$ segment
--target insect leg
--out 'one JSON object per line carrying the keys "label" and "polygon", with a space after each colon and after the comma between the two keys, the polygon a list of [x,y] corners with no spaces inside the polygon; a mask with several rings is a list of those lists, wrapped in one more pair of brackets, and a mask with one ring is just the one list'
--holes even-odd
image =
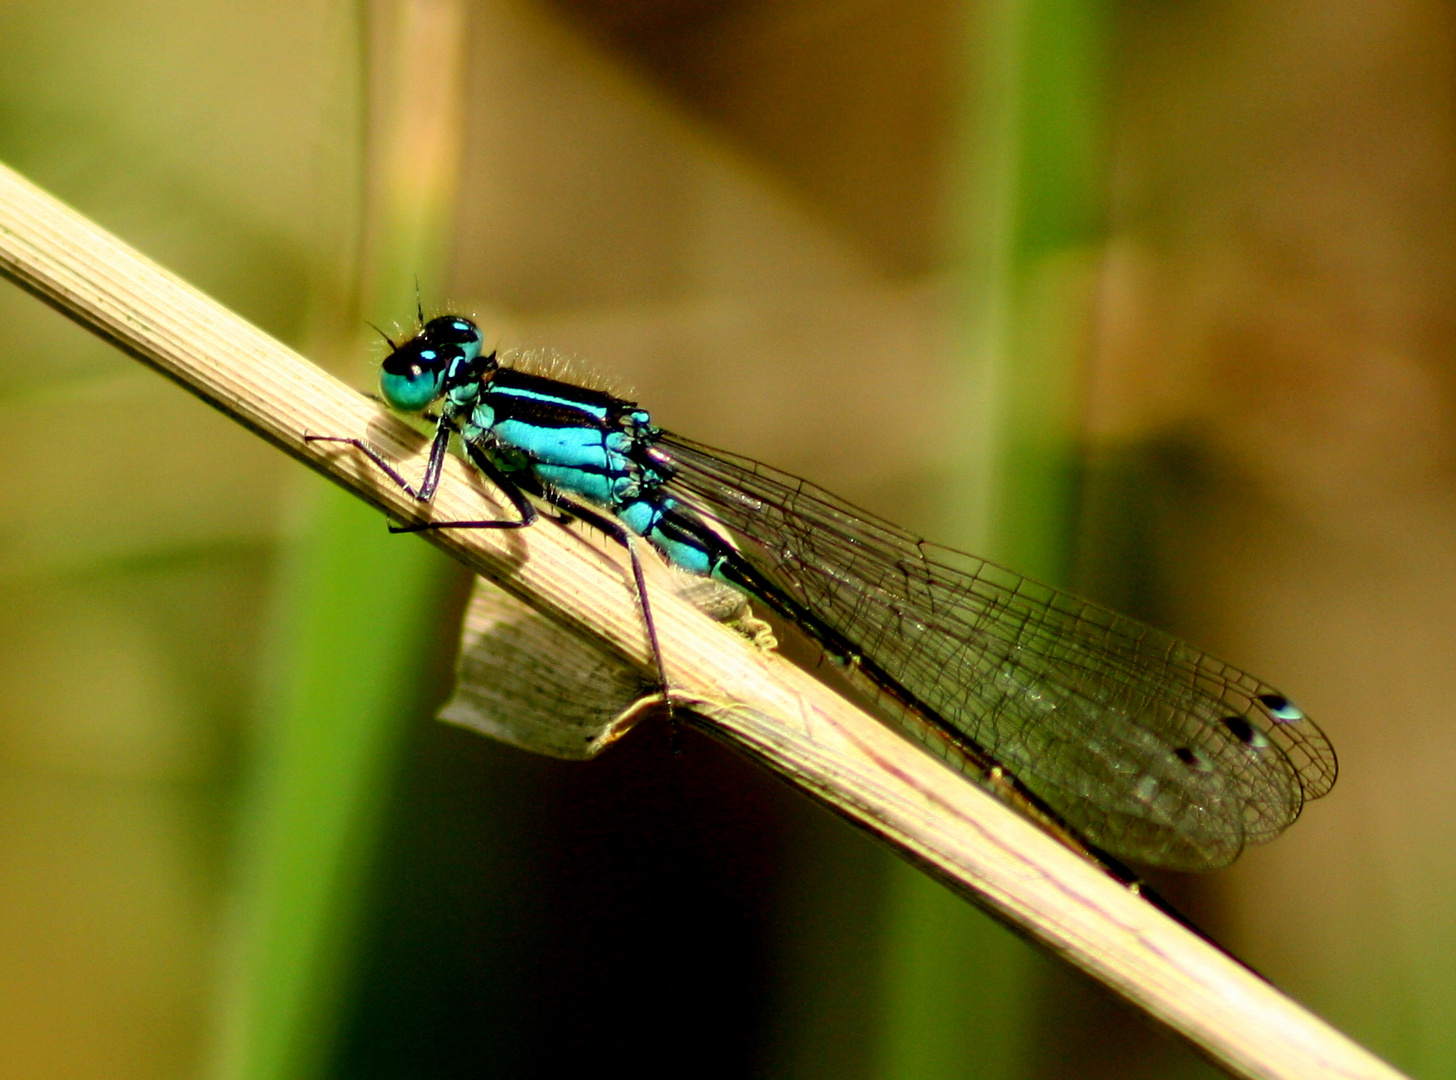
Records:
{"label": "insect leg", "polygon": [[448,419],[441,417],[436,420],[436,432],[433,438],[426,469],[418,489],[412,486],[380,451],[363,439],[338,436],[304,435],[305,443],[320,442],[342,443],[358,449],[406,493],[419,502],[430,502],[438,485],[451,434],[456,430]]}
{"label": "insect leg", "polygon": [[[479,447],[467,441],[465,448],[474,466],[507,497],[520,517],[516,520],[433,521],[401,526],[389,525],[390,533],[412,533],[438,529],[459,528],[484,529],[508,529],[528,527],[537,520],[538,513],[517,484],[501,471]],[[439,467],[435,471],[435,482],[438,483]],[[441,424],[449,422],[442,419]]]}
{"label": "insect leg", "polygon": [[673,750],[677,750],[678,737],[671,695],[658,635],[651,609],[645,577],[636,544],[636,537],[618,523],[593,510],[557,493],[547,490],[546,500],[575,518],[597,529],[626,548],[629,554],[636,588],[646,627],[650,646],[658,672],[660,687],[670,719],[674,721],[673,734]]}

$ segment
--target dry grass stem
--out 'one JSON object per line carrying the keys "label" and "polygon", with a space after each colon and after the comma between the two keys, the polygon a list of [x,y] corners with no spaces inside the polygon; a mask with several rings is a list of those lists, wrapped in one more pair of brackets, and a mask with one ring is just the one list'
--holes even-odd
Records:
{"label": "dry grass stem", "polygon": [[[1266,1078],[1396,1077],[1393,1069],[862,711],[775,655],[763,653],[662,589],[654,591],[654,610],[675,689],[698,702],[718,734],[899,850],[1182,1035],[1235,1075]],[[420,508],[352,450],[331,444],[306,444],[304,434],[361,434],[417,472],[424,441],[415,430],[19,177],[0,166],[0,269],[23,287],[216,406],[283,450],[398,520],[416,520]],[[451,531],[428,534],[430,540],[562,625],[603,642],[648,674],[652,667],[630,577],[617,554],[549,522],[523,531]],[[501,500],[453,457],[430,513],[446,521],[501,514]]]}

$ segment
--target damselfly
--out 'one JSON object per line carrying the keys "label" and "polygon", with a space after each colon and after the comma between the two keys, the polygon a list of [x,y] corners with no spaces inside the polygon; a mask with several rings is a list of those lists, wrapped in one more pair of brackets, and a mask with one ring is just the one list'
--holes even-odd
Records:
{"label": "damselfly", "polygon": [[1336,756],[1324,734],[1298,707],[1271,687],[1165,633],[967,554],[935,546],[801,479],[657,428],[637,404],[566,379],[552,365],[503,364],[467,318],[448,315],[429,320],[382,362],[381,387],[386,403],[403,412],[428,415],[437,425],[423,479],[413,487],[382,454],[358,437],[313,436],[355,446],[422,504],[432,499],[452,436],[458,435],[471,462],[509,497],[516,519],[425,523],[400,529],[525,527],[538,517],[531,495],[601,529],[628,547],[659,672],[662,658],[634,539],[644,539],[677,567],[741,588],[804,631],[945,758],[964,767],[1000,776],[1002,769],[1095,848],[1130,861],[1179,869],[1208,869],[1232,863],[1245,846],[1269,841],[1296,820],[1306,801],[1326,795],[1336,779]]}

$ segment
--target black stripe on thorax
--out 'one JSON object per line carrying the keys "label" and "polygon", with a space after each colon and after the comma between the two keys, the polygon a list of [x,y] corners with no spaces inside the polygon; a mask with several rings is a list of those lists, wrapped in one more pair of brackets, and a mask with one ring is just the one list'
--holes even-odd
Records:
{"label": "black stripe on thorax", "polygon": [[592,427],[604,429],[618,428],[621,415],[632,405],[604,392],[506,368],[495,373],[485,388],[489,401],[499,417],[519,420],[545,427]]}
{"label": "black stripe on thorax", "polygon": [[561,403],[513,393],[496,393],[488,396],[485,401],[494,411],[496,422],[515,420],[543,429],[582,428],[605,431],[616,426],[596,413]]}

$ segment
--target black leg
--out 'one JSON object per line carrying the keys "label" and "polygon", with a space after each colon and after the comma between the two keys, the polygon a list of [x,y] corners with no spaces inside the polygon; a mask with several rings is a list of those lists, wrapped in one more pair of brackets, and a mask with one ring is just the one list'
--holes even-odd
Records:
{"label": "black leg", "polygon": [[520,485],[500,470],[482,448],[472,443],[465,443],[465,449],[471,461],[479,471],[508,497],[524,524],[531,524],[536,520],[537,512],[534,506],[527,498]]}
{"label": "black leg", "polygon": [[657,631],[651,610],[645,578],[634,537],[624,532],[625,543],[629,554],[650,645],[658,671],[660,688],[666,708],[670,725],[670,737],[672,753],[677,754],[681,752],[681,738],[674,709]]}
{"label": "black leg", "polygon": [[430,502],[438,485],[451,434],[455,431],[454,427],[446,418],[439,418],[431,447],[426,469],[418,489],[412,486],[380,451],[364,440],[352,437],[305,435],[304,442],[330,442],[348,445],[359,450],[404,491],[418,502]]}
{"label": "black leg", "polygon": [[546,491],[543,495],[547,502],[562,511],[562,516],[558,520],[564,524],[579,520],[600,531],[625,548],[630,548],[629,532],[617,522],[590,508],[552,491]]}
{"label": "black leg", "polygon": [[[628,550],[651,649],[658,672],[660,686],[673,727],[673,746],[678,748],[678,732],[660,644],[650,605],[644,574],[634,538],[625,528],[596,511],[553,492],[545,491],[547,501],[570,515],[598,529]],[[499,469],[479,447],[467,441],[464,447],[475,467],[505,494],[520,516],[519,520],[435,521],[388,527],[391,533],[411,533],[450,528],[487,529],[513,529],[531,526],[539,515],[519,486]],[[352,446],[364,454],[406,493],[419,502],[430,503],[438,486],[450,437],[457,430],[447,418],[439,417],[425,472],[418,489],[411,486],[380,451],[362,439],[350,437],[305,435],[305,442],[332,442]]]}
{"label": "black leg", "polygon": [[445,529],[515,529],[528,527],[534,523],[534,515],[532,520],[500,520],[496,519],[478,520],[435,521],[401,525],[389,524],[388,531],[392,534],[406,534]]}
{"label": "black leg", "polygon": [[548,491],[545,496],[548,502],[589,525],[596,528],[626,548],[629,554],[635,583],[654,660],[658,670],[660,688],[672,726],[672,743],[675,754],[680,750],[678,729],[655,622],[652,616],[645,576],[636,545],[636,537],[618,523],[595,511],[557,493]]}
{"label": "black leg", "polygon": [[419,501],[429,502],[437,489],[451,436],[456,430],[453,424],[443,416],[436,420],[436,435],[432,443],[425,475],[421,484]]}
{"label": "black leg", "polygon": [[[437,425],[425,471],[418,489],[409,484],[380,451],[360,438],[305,435],[305,442],[333,442],[352,446],[363,453],[403,490],[418,502],[429,503],[438,487],[451,436],[458,431],[448,418],[427,414]],[[503,529],[521,528],[533,524],[539,515],[517,486],[495,467],[486,455],[473,445],[467,444],[466,449],[476,467],[507,495],[520,516],[518,521],[487,520],[428,522],[402,526],[389,525],[390,533],[410,533],[444,528]]]}
{"label": "black leg", "polygon": [[502,492],[506,495],[519,515],[519,520],[449,521],[432,521],[403,526],[389,526],[391,533],[410,533],[450,528],[491,529],[511,529],[528,527],[537,520],[538,512],[517,484],[501,471],[480,448],[467,441],[465,448],[476,468]]}

